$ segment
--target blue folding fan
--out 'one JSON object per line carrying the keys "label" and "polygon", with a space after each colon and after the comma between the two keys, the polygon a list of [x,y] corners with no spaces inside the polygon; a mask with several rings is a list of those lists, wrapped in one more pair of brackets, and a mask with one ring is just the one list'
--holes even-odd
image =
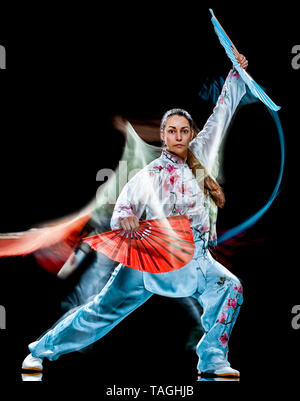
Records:
{"label": "blue folding fan", "polygon": [[240,54],[230,39],[217,19],[214,15],[212,9],[208,9],[211,13],[212,17],[212,22],[214,26],[215,31],[218,37],[220,42],[224,48],[228,56],[232,62],[235,69],[237,70],[241,77],[247,85],[254,96],[258,98],[268,107],[272,110],[277,111],[280,109],[267,95],[264,91],[253,79],[240,65],[239,62]]}

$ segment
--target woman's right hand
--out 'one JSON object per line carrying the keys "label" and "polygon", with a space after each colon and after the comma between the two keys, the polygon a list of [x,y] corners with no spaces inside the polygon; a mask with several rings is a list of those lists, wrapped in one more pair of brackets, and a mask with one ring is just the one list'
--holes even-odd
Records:
{"label": "woman's right hand", "polygon": [[135,216],[130,216],[120,220],[120,224],[122,228],[126,231],[131,231],[129,232],[137,231],[139,227],[139,221],[137,217]]}

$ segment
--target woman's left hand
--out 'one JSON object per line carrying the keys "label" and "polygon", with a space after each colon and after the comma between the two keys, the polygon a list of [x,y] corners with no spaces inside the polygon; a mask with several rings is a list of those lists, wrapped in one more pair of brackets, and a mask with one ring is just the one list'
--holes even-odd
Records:
{"label": "woman's left hand", "polygon": [[245,70],[247,69],[248,65],[248,61],[244,55],[240,54],[238,58],[238,61],[241,67]]}

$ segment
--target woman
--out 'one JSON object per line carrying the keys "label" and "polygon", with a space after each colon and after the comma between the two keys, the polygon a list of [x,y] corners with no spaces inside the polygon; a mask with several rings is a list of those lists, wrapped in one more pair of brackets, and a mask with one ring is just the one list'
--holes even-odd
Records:
{"label": "woman", "polygon": [[[228,361],[228,340],[243,300],[241,284],[238,279],[212,257],[208,248],[209,241],[215,241],[216,237],[213,205],[222,207],[224,203],[223,193],[211,174],[219,146],[237,106],[245,92],[245,85],[235,70],[231,70],[226,80],[213,112],[201,132],[195,137],[193,120],[187,112],[181,109],[173,109],[165,114],[161,123],[161,139],[164,145],[161,156],[150,163],[134,176],[123,188],[116,203],[111,220],[111,229],[122,228],[127,231],[136,231],[139,226],[139,220],[145,215],[146,219],[159,218],[186,213],[189,219],[194,238],[195,248],[193,259],[181,269],[165,273],[153,274],[133,269],[121,264],[117,266],[103,290],[89,303],[81,307],[61,321],[39,339],[29,345],[30,354],[24,359],[22,367],[41,371],[43,359],[56,360],[60,355],[81,349],[103,337],[125,317],[155,294],[173,297],[181,297],[194,296],[203,308],[202,323],[205,333],[199,342],[196,349],[199,360],[197,367],[200,374],[209,373],[219,376],[239,376],[239,372],[231,367]],[[247,68],[248,63],[243,55],[241,62],[242,68]]]}

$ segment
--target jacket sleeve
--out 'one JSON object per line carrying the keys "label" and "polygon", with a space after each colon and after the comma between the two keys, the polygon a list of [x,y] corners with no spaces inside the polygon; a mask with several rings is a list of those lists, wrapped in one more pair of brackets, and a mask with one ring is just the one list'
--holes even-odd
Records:
{"label": "jacket sleeve", "polygon": [[123,188],[120,193],[115,205],[111,219],[110,225],[112,230],[116,229],[121,228],[119,221],[122,217],[123,218],[131,216],[136,216],[139,220],[142,215],[146,207],[149,196],[149,186],[153,186],[148,173],[143,169],[134,176]]}
{"label": "jacket sleeve", "polygon": [[189,146],[193,153],[204,167],[211,173],[214,162],[218,152],[219,147],[229,125],[232,117],[241,99],[246,92],[245,84],[236,70],[231,69],[224,83],[223,87],[213,111],[203,128],[191,142]]}

